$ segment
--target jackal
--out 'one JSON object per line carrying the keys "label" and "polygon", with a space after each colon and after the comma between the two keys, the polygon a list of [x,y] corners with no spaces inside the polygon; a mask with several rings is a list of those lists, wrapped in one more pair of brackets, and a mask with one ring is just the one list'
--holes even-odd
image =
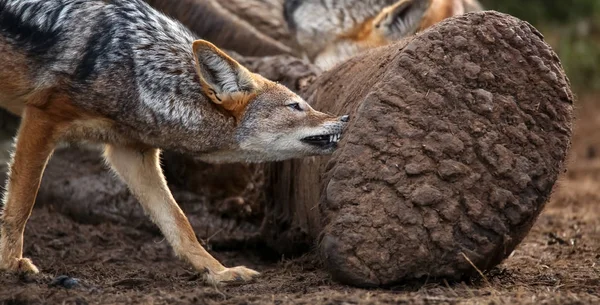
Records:
{"label": "jackal", "polygon": [[196,155],[209,162],[268,161],[331,153],[336,147],[349,116],[336,117],[313,110],[304,100],[286,88],[249,71],[209,42],[197,39],[181,24],[157,12],[141,0],[0,0],[0,106],[22,116],[3,203],[4,207],[0,228],[0,270],[39,272],[30,260],[23,257],[23,231],[34,204],[43,171],[58,141],[85,141],[101,143],[105,146],[105,158],[116,174],[124,180],[178,255],[188,261],[212,283],[250,280],[259,273],[243,266],[227,268],[211,256],[199,243],[187,219],[171,195],[159,164],[160,148]]}
{"label": "jackal", "polygon": [[481,5],[475,0],[285,0],[284,9],[284,15],[289,27],[299,46],[308,58],[321,68],[327,69],[352,56],[367,49],[388,44],[422,30],[448,17],[482,9]]}

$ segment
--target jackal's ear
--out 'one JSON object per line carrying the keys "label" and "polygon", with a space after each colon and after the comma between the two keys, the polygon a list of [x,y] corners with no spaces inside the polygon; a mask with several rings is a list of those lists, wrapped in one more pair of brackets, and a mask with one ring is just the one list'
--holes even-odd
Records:
{"label": "jackal's ear", "polygon": [[221,105],[228,110],[233,110],[245,106],[239,104],[247,102],[247,99],[240,98],[252,94],[256,89],[257,85],[251,72],[249,71],[210,42],[203,40],[198,40],[193,43],[193,51],[196,65],[196,69],[204,92],[214,103]]}
{"label": "jackal's ear", "polygon": [[389,40],[397,40],[403,38],[416,32],[419,28],[425,13],[430,6],[431,0],[399,0],[398,2],[385,8],[374,18],[373,23],[374,30],[379,33],[385,38]]}

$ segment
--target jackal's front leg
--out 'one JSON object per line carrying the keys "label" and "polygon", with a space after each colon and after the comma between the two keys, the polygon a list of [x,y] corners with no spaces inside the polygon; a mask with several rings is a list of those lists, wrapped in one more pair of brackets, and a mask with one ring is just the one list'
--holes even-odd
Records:
{"label": "jackal's front leg", "polygon": [[0,270],[32,272],[37,274],[38,270],[29,259],[22,257],[23,251],[23,234],[26,223],[31,213],[45,166],[55,146],[55,132],[56,122],[41,110],[34,107],[27,107],[24,112],[17,138],[16,147],[11,163],[11,169],[4,198],[4,207],[0,224]]}
{"label": "jackal's front leg", "polygon": [[105,152],[105,156],[116,172],[126,183],[155,223],[156,223],[178,256],[182,257],[191,263],[198,271],[205,272],[207,280],[212,283],[242,282],[247,281],[260,274],[255,271],[242,266],[231,268],[226,268],[208,253],[199,243],[191,226],[186,217],[175,201],[169,189],[159,164],[159,150],[107,145]]}

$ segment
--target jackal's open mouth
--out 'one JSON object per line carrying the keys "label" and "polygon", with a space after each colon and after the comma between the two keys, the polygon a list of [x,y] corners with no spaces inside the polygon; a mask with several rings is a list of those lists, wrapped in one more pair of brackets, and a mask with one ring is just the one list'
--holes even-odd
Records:
{"label": "jackal's open mouth", "polygon": [[336,145],[339,141],[341,137],[341,133],[338,133],[334,134],[327,134],[323,135],[313,136],[306,137],[300,140],[302,141],[309,144],[322,147],[325,148]]}

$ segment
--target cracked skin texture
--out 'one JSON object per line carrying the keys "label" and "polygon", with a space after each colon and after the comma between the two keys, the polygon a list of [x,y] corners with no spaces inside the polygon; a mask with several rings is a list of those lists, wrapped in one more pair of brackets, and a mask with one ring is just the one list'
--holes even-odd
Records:
{"label": "cracked skin texture", "polygon": [[299,173],[291,184],[297,196],[317,184],[322,192],[312,192],[294,200],[308,207],[319,204],[320,227],[311,231],[318,240],[318,248],[326,266],[337,281],[358,286],[383,286],[418,278],[441,278],[458,279],[476,272],[464,255],[482,270],[491,268],[507,257],[527,233],[543,208],[563,167],[571,139],[573,99],[569,84],[558,58],[537,30],[527,23],[497,12],[483,12],[450,19],[395,45],[373,50],[349,61],[320,76],[303,94],[315,108],[334,113],[351,113],[351,122],[338,150],[329,158],[293,161]]}

